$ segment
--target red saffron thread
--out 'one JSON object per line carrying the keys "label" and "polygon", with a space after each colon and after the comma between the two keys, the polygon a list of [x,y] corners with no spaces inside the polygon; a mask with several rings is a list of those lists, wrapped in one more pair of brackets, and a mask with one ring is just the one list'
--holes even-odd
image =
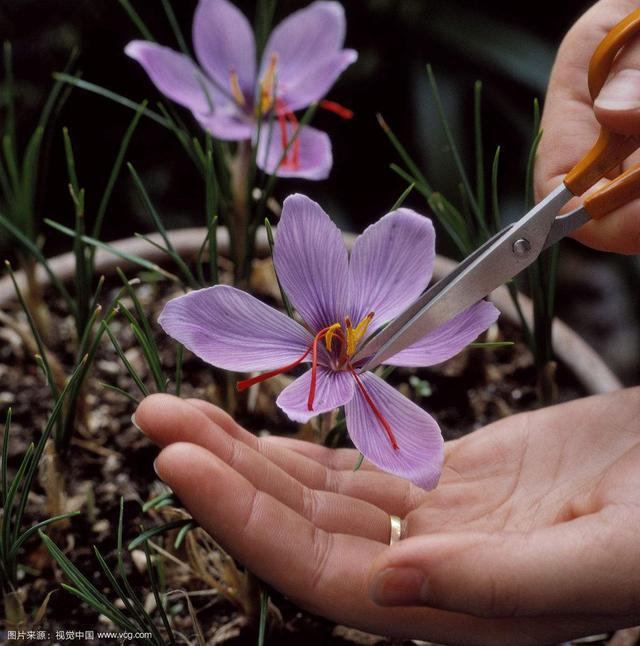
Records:
{"label": "red saffron thread", "polygon": [[354,378],[363,396],[368,404],[383,427],[394,450],[399,450],[399,446],[397,442],[394,434],[388,422],[383,416],[373,401],[370,396],[352,365],[348,363],[348,367]]}
{"label": "red saffron thread", "polygon": [[327,100],[322,100],[319,104],[320,107],[335,114],[341,118],[347,120],[352,119],[354,115],[353,111],[345,107],[340,104],[333,101]]}
{"label": "red saffron thread", "polygon": [[283,367],[270,371],[249,379],[238,381],[236,385],[237,390],[241,392],[254,385],[261,382],[297,367],[301,363],[302,363],[312,349],[312,345],[311,344],[304,354],[297,360]]}

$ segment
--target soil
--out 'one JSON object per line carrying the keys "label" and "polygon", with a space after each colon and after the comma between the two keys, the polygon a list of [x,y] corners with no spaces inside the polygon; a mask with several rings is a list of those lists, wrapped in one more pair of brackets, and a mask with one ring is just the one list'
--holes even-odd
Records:
{"label": "soil", "polygon": [[[142,513],[142,503],[167,490],[155,477],[151,463],[158,450],[129,421],[136,404],[100,384],[106,383],[140,396],[106,336],[98,353],[86,390],[88,414],[66,455],[59,457],[64,484],[52,492],[51,469],[43,462],[39,480],[30,498],[25,527],[50,515],[52,500],[63,500],[64,511],[78,509],[83,512],[66,523],[48,527],[47,532],[70,559],[110,600],[115,598],[92,552],[95,545],[110,565],[115,566],[116,530],[120,497],[124,497],[124,543],[138,535],[140,524],[150,527],[184,516],[184,511],[168,508]],[[490,339],[515,341],[513,346],[494,349],[469,349],[438,367],[416,370],[396,369],[389,381],[436,417],[447,439],[456,438],[501,417],[536,407],[535,372],[531,356],[516,328],[503,321],[489,333]],[[199,528],[190,533],[180,549],[173,549],[174,533],[154,537],[154,543],[170,553],[162,559],[165,589],[187,589],[207,644],[256,645],[256,625],[246,620],[242,606],[255,605],[255,587]],[[35,362],[16,330],[0,325],[0,400],[2,409],[13,407],[13,421],[9,449],[11,469],[15,469],[28,443],[37,438],[51,409],[49,390]],[[50,599],[42,625],[55,637],[55,630],[109,630],[109,622],[60,587],[66,580],[37,539],[32,539],[23,549],[20,589],[27,613],[33,614],[51,590],[57,589]],[[271,631],[267,645],[409,644],[354,632],[302,611],[271,590]],[[238,403],[237,418],[255,433],[278,432],[308,438],[314,434],[309,425],[299,428],[275,408],[272,389],[282,387],[284,380],[263,383],[258,391]],[[176,354],[174,343],[154,324],[165,301],[178,293],[165,282],[147,282],[136,288],[154,329],[172,392]],[[182,396],[197,396],[224,405],[225,377],[185,351]],[[55,297],[51,295],[49,330],[57,356],[68,369],[73,363],[73,321]],[[151,377],[131,329],[122,315],[110,325],[128,357],[153,392]],[[144,559],[139,549],[125,558],[132,586],[149,609],[154,607]],[[193,623],[184,596],[176,596],[168,603],[176,631],[195,643]],[[558,367],[559,400],[567,400],[586,394],[562,365]],[[16,302],[4,309],[21,326],[26,322]],[[114,282],[104,293],[104,303],[108,305],[119,285]],[[257,267],[255,285],[263,285],[265,267]],[[348,437],[333,435],[336,444],[348,445]]]}

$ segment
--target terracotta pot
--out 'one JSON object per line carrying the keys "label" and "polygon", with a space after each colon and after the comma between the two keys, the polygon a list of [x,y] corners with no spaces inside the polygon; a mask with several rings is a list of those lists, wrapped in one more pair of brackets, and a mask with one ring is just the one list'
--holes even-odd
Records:
{"label": "terracotta pot", "polygon": [[[591,394],[605,393],[622,388],[622,384],[594,350],[570,328],[557,318],[553,325],[553,342],[556,355],[572,372],[580,384]],[[187,228],[170,232],[170,239],[176,250],[182,257],[193,258],[198,253],[205,235],[205,230],[200,228]],[[138,238],[129,238],[109,243],[115,248],[123,252],[143,257],[159,264],[166,262],[166,255],[148,243]],[[126,272],[136,265],[99,248],[95,257],[96,274],[111,274],[118,265]],[[519,320],[507,289],[503,286],[490,294],[490,299],[510,322],[519,325]],[[70,252],[50,259],[49,263],[52,270],[64,283],[73,279],[74,257]],[[0,279],[0,306],[15,297],[14,288],[8,276]],[[435,263],[434,276],[437,280],[448,273],[456,264],[452,260],[438,256]],[[257,236],[256,251],[258,257],[264,257],[269,253],[265,229],[260,229]],[[221,255],[227,255],[229,251],[229,238],[227,230],[221,227],[218,231],[218,250]],[[529,299],[521,296],[521,306],[527,321],[532,322],[532,305]],[[38,278],[43,286],[49,284],[49,277],[42,268],[38,267]],[[15,274],[21,287],[25,287],[25,277],[20,271]],[[351,246],[356,236],[345,233],[346,246]],[[159,234],[150,234],[150,239],[162,244]]]}

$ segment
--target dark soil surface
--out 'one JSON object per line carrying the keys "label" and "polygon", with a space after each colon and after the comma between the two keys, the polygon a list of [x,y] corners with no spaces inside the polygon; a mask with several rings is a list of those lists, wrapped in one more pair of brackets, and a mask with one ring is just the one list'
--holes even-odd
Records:
{"label": "dark soil surface", "polygon": [[[86,407],[68,454],[43,460],[39,481],[31,495],[26,523],[30,525],[60,511],[82,510],[70,521],[49,527],[47,532],[72,561],[111,601],[116,599],[92,552],[95,545],[115,571],[116,533],[120,497],[124,497],[124,543],[138,535],[140,524],[151,527],[186,515],[173,507],[142,513],[142,503],[167,490],[154,475],[152,463],[157,450],[130,422],[135,403],[101,384],[115,385],[139,399],[140,395],[105,336],[87,384]],[[404,394],[435,415],[447,439],[454,439],[503,416],[537,407],[533,361],[516,328],[501,321],[498,329],[489,331],[491,340],[512,340],[516,345],[494,349],[468,349],[450,361],[430,369],[411,370],[397,369],[389,378]],[[175,532],[152,538],[159,549],[165,590],[186,590],[207,644],[256,645],[256,627],[244,615],[257,607],[255,586],[199,528],[189,534],[178,550],[173,547]],[[15,469],[28,443],[37,438],[52,407],[48,387],[15,325],[0,325],[0,396],[3,410],[13,407],[13,422],[9,450],[11,467]],[[109,630],[109,622],[61,588],[60,583],[68,581],[35,538],[24,547],[20,588],[26,612],[32,617],[51,590],[57,590],[51,597],[42,624],[54,640],[55,630]],[[271,598],[271,632],[267,645],[404,644],[342,628],[303,612],[273,591]],[[250,430],[313,437],[313,429],[297,427],[275,408],[273,393],[285,383],[283,379],[262,384],[259,391],[235,402],[237,418]],[[165,300],[177,294],[166,283],[154,282],[137,286],[137,294],[148,311],[169,381],[168,391],[173,392],[176,349],[172,340],[164,336],[155,322]],[[225,377],[185,351],[182,396],[197,396],[224,406],[227,389]],[[50,343],[66,370],[73,364],[73,322],[54,297],[50,299]],[[117,316],[110,328],[152,392],[152,378],[131,329],[123,316]],[[155,607],[144,556],[139,549],[125,557],[130,582],[150,612]],[[174,594],[168,604],[175,631],[195,644],[194,625],[184,595]],[[562,365],[557,370],[560,400],[572,399],[585,393]],[[5,311],[22,328],[25,319],[15,303]],[[107,305],[118,287],[114,282],[103,296]],[[333,433],[332,443],[347,445],[347,437]]]}

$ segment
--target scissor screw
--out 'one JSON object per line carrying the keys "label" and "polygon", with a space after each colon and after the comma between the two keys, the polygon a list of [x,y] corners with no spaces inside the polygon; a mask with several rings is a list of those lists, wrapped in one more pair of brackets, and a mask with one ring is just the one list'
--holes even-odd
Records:
{"label": "scissor screw", "polygon": [[515,255],[519,257],[523,257],[527,255],[531,249],[531,244],[528,239],[520,238],[515,241],[512,248]]}

